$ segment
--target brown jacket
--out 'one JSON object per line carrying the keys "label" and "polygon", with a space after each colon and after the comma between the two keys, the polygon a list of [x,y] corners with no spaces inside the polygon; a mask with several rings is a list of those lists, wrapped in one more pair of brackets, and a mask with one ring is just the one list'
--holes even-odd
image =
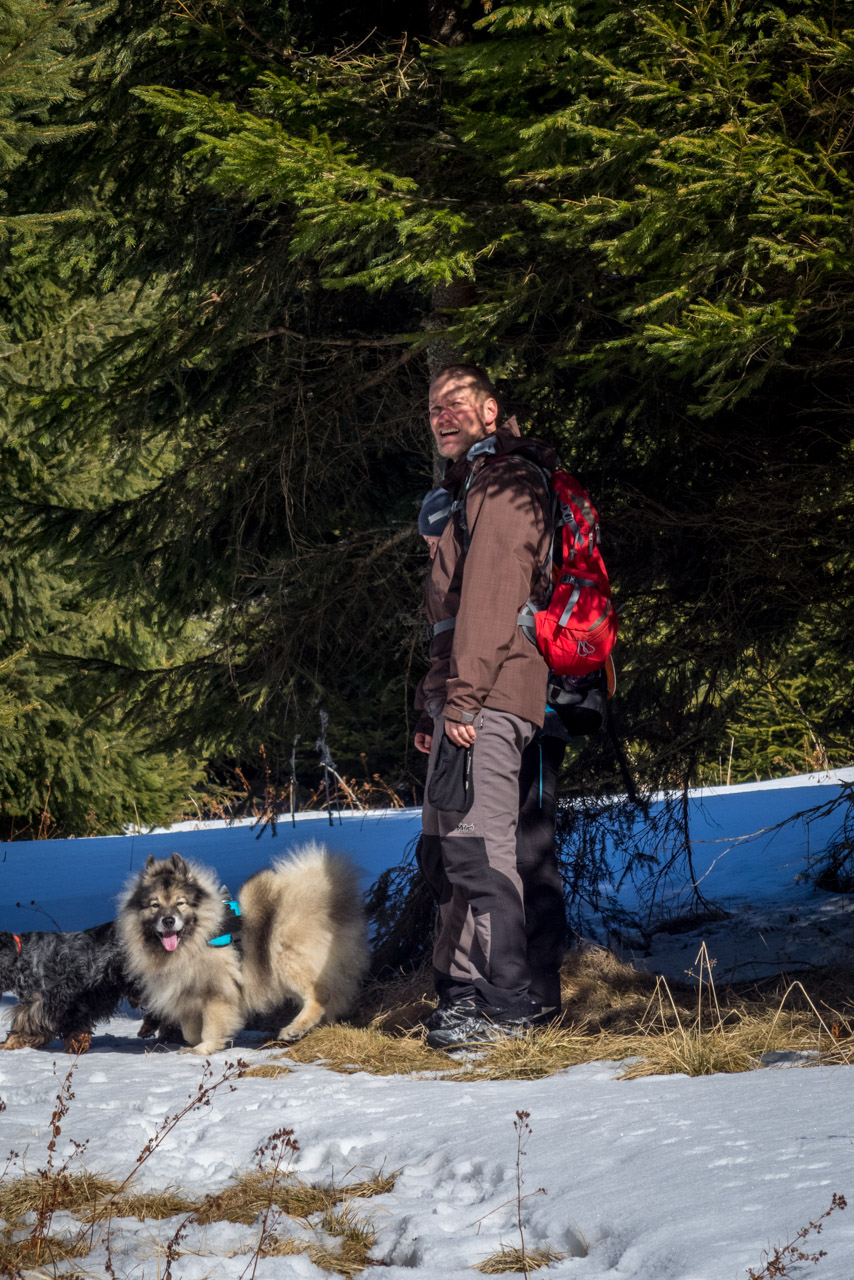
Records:
{"label": "brown jacket", "polygon": [[494,444],[494,452],[466,456],[448,463],[443,483],[455,499],[461,497],[469,472],[475,473],[466,500],[466,516],[470,538],[468,552],[464,553],[458,517],[450,519],[438,545],[426,586],[426,609],[429,626],[453,618],[456,625],[433,636],[430,648],[431,668],[418,686],[415,705],[422,713],[416,731],[432,733],[432,719],[442,712],[447,719],[472,724],[483,705],[510,712],[541,726],[544,720],[547,663],[518,626],[518,615],[528,599],[542,592],[541,569],[547,554],[550,533],[546,490],[541,473],[518,453],[522,449],[549,470],[556,466],[556,454],[541,442],[521,436],[513,418],[486,439]]}

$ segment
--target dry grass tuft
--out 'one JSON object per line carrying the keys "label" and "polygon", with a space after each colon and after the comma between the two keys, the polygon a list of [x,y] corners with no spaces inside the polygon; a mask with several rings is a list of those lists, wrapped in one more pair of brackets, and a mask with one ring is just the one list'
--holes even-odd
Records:
{"label": "dry grass tuft", "polygon": [[[575,1024],[591,1034],[602,1033],[634,1035],[641,1024],[656,991],[657,976],[622,960],[606,949],[596,945],[584,945],[568,953],[561,970],[562,1003]],[[696,1004],[696,986],[688,981],[670,981],[673,1011],[690,1012]],[[675,1025],[675,1012],[669,1025]]]}
{"label": "dry grass tuft", "polygon": [[508,1272],[525,1273],[542,1268],[563,1260],[566,1255],[550,1248],[540,1249],[533,1248],[523,1251],[517,1246],[504,1246],[496,1253],[469,1268],[485,1274],[499,1274]]}
{"label": "dry grass tuft", "polygon": [[701,944],[695,965],[699,976],[693,1016],[689,1019],[678,1008],[668,983],[660,977],[640,1029],[644,1039],[637,1049],[639,1059],[624,1074],[624,1078],[679,1072],[692,1076],[740,1072],[761,1066],[765,1055],[772,1052],[811,1052],[816,1062],[851,1061],[853,1047],[842,1044],[800,981],[789,982],[781,992],[779,983],[762,990],[755,986],[746,992],[729,989],[720,996],[713,980],[713,966],[705,944]]}
{"label": "dry grass tuft", "polygon": [[37,1268],[52,1267],[67,1260],[87,1256],[91,1249],[91,1242],[82,1234],[71,1239],[50,1235],[37,1238],[12,1239],[12,1230],[7,1228],[0,1235],[0,1276],[17,1277],[21,1275],[35,1276]]}
{"label": "dry grass tuft", "polygon": [[[356,1197],[368,1197],[389,1191],[393,1188],[396,1175],[377,1174],[372,1179],[338,1188],[332,1187],[310,1188],[291,1175],[286,1175],[291,1185],[283,1188],[280,1174],[273,1192],[273,1201],[286,1215],[303,1218],[322,1210],[322,1216],[315,1228],[320,1235],[339,1240],[337,1247],[330,1245],[327,1240],[313,1242],[292,1237],[281,1237],[274,1232],[262,1240],[258,1253],[260,1257],[270,1257],[306,1254],[315,1265],[326,1271],[346,1276],[358,1274],[377,1263],[368,1257],[376,1242],[376,1233],[372,1223],[359,1215],[351,1200]],[[271,1191],[269,1181],[263,1195],[263,1207],[269,1205]],[[218,1220],[225,1215],[218,1211],[210,1218],[199,1215],[199,1221]],[[247,1211],[251,1213],[258,1187],[246,1202]],[[228,1215],[228,1220],[246,1222],[255,1219]],[[216,1203],[221,1209],[223,1197],[216,1197]]]}
{"label": "dry grass tuft", "polygon": [[243,1071],[243,1078],[256,1077],[276,1079],[292,1074],[291,1069],[276,1062],[259,1064]]}
{"label": "dry grass tuft", "polygon": [[318,1185],[307,1183],[293,1173],[279,1173],[275,1178],[265,1170],[253,1170],[242,1174],[219,1194],[208,1198],[199,1208],[196,1217],[198,1223],[207,1224],[219,1221],[239,1222],[247,1225],[253,1223],[272,1201],[286,1216],[305,1219],[316,1213],[327,1213],[355,1198],[367,1198],[389,1192],[393,1189],[397,1175],[378,1173],[371,1178],[360,1182],[338,1186],[331,1184]]}
{"label": "dry grass tuft", "polygon": [[259,1252],[261,1257],[292,1256],[305,1253],[310,1249],[309,1242],[291,1237],[280,1238],[273,1234]]}
{"label": "dry grass tuft", "polygon": [[18,1223],[26,1214],[40,1211],[45,1205],[56,1211],[66,1211],[81,1217],[87,1216],[106,1198],[116,1193],[119,1183],[84,1171],[80,1173],[70,1174],[65,1173],[49,1177],[29,1175],[0,1182],[0,1217],[11,1226]]}
{"label": "dry grass tuft", "polygon": [[656,1038],[644,1036],[637,1045],[637,1056],[621,1074],[622,1079],[636,1079],[651,1075],[684,1074],[692,1077],[717,1074],[739,1073],[753,1069],[760,1065],[760,1059],[741,1048],[732,1035],[679,1029]]}
{"label": "dry grass tuft", "polygon": [[389,1193],[393,1190],[400,1170],[397,1170],[389,1174],[377,1173],[371,1178],[359,1182],[347,1184],[343,1187],[337,1189],[340,1194],[340,1202],[358,1198],[362,1199],[369,1198]]}
{"label": "dry grass tuft", "polygon": [[0,1215],[10,1226],[18,1223],[27,1213],[38,1212],[46,1202],[53,1212],[66,1211],[86,1223],[101,1221],[106,1218],[132,1217],[144,1222],[145,1218],[162,1219],[191,1211],[197,1204],[169,1187],[161,1192],[149,1192],[118,1196],[119,1184],[112,1180],[84,1171],[74,1174],[64,1174],[48,1179],[30,1175],[0,1183]]}
{"label": "dry grass tuft", "polygon": [[565,1027],[557,1022],[545,1027],[539,1028],[518,1039],[505,1038],[485,1047],[473,1064],[469,1064],[465,1071],[466,1078],[497,1080],[512,1079],[539,1079],[578,1064],[589,1061],[619,1060],[635,1052],[624,1038],[600,1033],[594,1036],[586,1035],[572,1025]]}
{"label": "dry grass tuft", "polygon": [[365,1071],[377,1075],[410,1074],[420,1072],[447,1072],[449,1059],[442,1053],[430,1049],[425,1045],[421,1034],[389,1035],[371,1027],[357,1028],[344,1023],[318,1028],[288,1049],[288,1056],[298,1062],[321,1062],[331,1070],[346,1073]]}
{"label": "dry grass tuft", "polygon": [[339,1253],[319,1245],[309,1245],[306,1251],[311,1261],[317,1266],[323,1270],[346,1276],[358,1274],[376,1264],[359,1253],[344,1245]]}
{"label": "dry grass tuft", "polygon": [[188,1214],[196,1208],[198,1202],[187,1198],[176,1189],[166,1188],[161,1192],[143,1192],[121,1195],[96,1205],[89,1214],[78,1213],[85,1221],[98,1221],[107,1218],[134,1218],[140,1221],[148,1219],[161,1220],[180,1215]]}
{"label": "dry grass tuft", "polygon": [[341,1239],[337,1250],[331,1250],[320,1244],[310,1246],[308,1252],[310,1259],[321,1268],[343,1275],[355,1275],[373,1265],[369,1255],[376,1242],[376,1234],[372,1223],[358,1214],[352,1205],[346,1204],[339,1210],[330,1210],[324,1214],[320,1227],[327,1235]]}
{"label": "dry grass tuft", "polygon": [[265,1171],[251,1170],[241,1174],[221,1192],[207,1199],[197,1212],[197,1220],[202,1224],[223,1221],[252,1224],[271,1202],[289,1216],[304,1218],[327,1207],[330,1199],[322,1192],[290,1175],[280,1174],[275,1180]]}
{"label": "dry grass tuft", "polygon": [[291,1256],[304,1253],[315,1265],[328,1272],[346,1276],[355,1275],[378,1264],[368,1256],[376,1241],[376,1234],[372,1224],[358,1217],[348,1205],[343,1210],[337,1213],[331,1210],[324,1214],[320,1227],[327,1235],[340,1238],[340,1243],[337,1249],[322,1243],[316,1243],[291,1237],[280,1238],[274,1234],[269,1238],[260,1251],[260,1257]]}
{"label": "dry grass tuft", "polygon": [[690,1018],[677,1004],[670,986],[664,978],[659,977],[639,1030],[650,1045],[641,1047],[640,1060],[632,1064],[624,1074],[624,1078],[637,1078],[642,1075],[679,1073],[695,1076],[746,1071],[759,1064],[759,1057],[751,1053],[742,1039],[736,1039],[735,1030],[744,1025],[740,1016],[722,1010],[714,983],[711,961],[704,942],[697,957],[699,980],[695,996],[695,1011]]}

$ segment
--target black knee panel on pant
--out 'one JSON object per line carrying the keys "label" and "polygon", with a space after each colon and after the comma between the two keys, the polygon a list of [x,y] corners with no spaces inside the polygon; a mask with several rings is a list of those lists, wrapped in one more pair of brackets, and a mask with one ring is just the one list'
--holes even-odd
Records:
{"label": "black knee panel on pant", "polygon": [[434,835],[421,834],[415,852],[416,863],[436,902],[443,902],[448,900],[451,890],[442,862],[441,837]]}

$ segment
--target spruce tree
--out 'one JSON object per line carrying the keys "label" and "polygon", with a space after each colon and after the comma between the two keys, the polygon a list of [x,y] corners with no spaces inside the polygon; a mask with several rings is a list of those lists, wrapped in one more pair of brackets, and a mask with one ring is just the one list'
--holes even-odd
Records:
{"label": "spruce tree", "polygon": [[[408,677],[421,636],[413,621],[423,558],[414,527],[418,493],[431,482],[424,424],[411,424],[411,352],[388,335],[389,306],[357,295],[335,300],[283,258],[282,236],[238,201],[213,198],[185,156],[189,144],[153,138],[150,114],[132,92],[135,82],[159,73],[241,94],[270,43],[281,49],[283,16],[261,5],[223,31],[175,21],[170,5],[159,12],[121,5],[98,27],[89,50],[94,65],[83,97],[64,117],[90,130],[65,144],[54,167],[43,167],[30,199],[43,205],[56,200],[69,172],[89,218],[57,229],[51,246],[80,307],[98,312],[98,340],[90,361],[46,383],[14,424],[29,448],[38,440],[44,465],[21,488],[14,518],[47,523],[39,552],[77,566],[82,597],[140,611],[160,633],[180,634],[188,618],[201,620],[206,642],[190,662],[116,663],[117,705],[166,750],[191,749],[244,763],[262,743],[275,773],[287,775],[294,733],[305,734],[299,755],[315,777],[318,710],[330,712],[341,767],[381,767],[376,751],[400,773],[408,710]],[[76,678],[91,681],[97,666],[79,654]],[[90,461],[90,489],[76,485],[85,458]]]}
{"label": "spruce tree", "polygon": [[432,289],[469,277],[476,300],[457,311],[450,338],[505,378],[534,428],[556,440],[605,507],[623,617],[624,703],[633,722],[635,764],[658,782],[685,781],[715,757],[748,683],[780,669],[806,616],[816,645],[850,670],[850,611],[839,593],[850,557],[849,359],[852,186],[850,136],[851,37],[836,6],[753,3],[676,15],[663,3],[632,11],[610,0],[574,5],[495,5],[472,41],[402,59],[398,53],[292,56],[286,64],[265,70],[243,104],[177,88],[139,91],[171,137],[194,138],[199,177],[227,199],[237,199],[283,232],[294,269],[315,270],[328,298],[363,289],[369,297],[403,298],[416,332]]}
{"label": "spruce tree", "polygon": [[[815,652],[846,681],[851,668],[850,551],[851,154],[851,36],[837,7],[761,1],[677,13],[666,3],[494,4],[462,44],[360,39],[352,14],[345,48],[262,2],[239,10],[220,3],[196,19],[120,6],[97,30],[98,73],[64,119],[93,133],[54,150],[81,189],[94,192],[91,224],[57,233],[57,255],[82,264],[74,280],[80,298],[135,296],[130,325],[100,348],[81,382],[46,394],[33,413],[33,430],[84,448],[94,432],[104,442],[100,494],[85,504],[34,477],[25,494],[48,540],[91,568],[93,591],[146,601],[159,621],[206,618],[205,653],[194,663],[129,675],[128,698],[147,691],[152,728],[167,690],[175,715],[164,740],[201,742],[223,755],[273,740],[286,762],[295,732],[309,748],[319,705],[327,706],[351,762],[363,748],[383,769],[403,754],[407,691],[423,657],[415,605],[422,562],[411,524],[431,467],[422,410],[434,299],[447,289],[449,341],[489,366],[528,428],[554,441],[598,500],[622,616],[620,707],[633,768],[652,785],[685,783],[714,769],[768,681],[810,679]],[[832,760],[849,751],[850,730],[836,700],[817,689],[797,698]],[[578,752],[569,786],[586,791],[595,773],[620,786],[607,741]],[[36,196],[56,200],[56,176],[46,167]]]}
{"label": "spruce tree", "polygon": [[[121,492],[130,496],[146,474],[144,464],[122,477],[121,488],[105,490],[103,467],[113,448],[107,432],[88,432],[83,450],[74,450],[70,428],[59,422],[52,433],[40,426],[40,406],[75,387],[104,392],[108,379],[96,367],[107,338],[135,330],[126,315],[134,299],[130,286],[100,297],[93,288],[84,252],[89,211],[64,190],[49,201],[34,198],[51,153],[87,140],[92,122],[70,119],[93,61],[81,49],[113,6],[0,0],[0,347],[0,459],[4,476],[0,560],[0,839],[114,832],[129,823],[165,822],[181,812],[202,777],[200,766],[184,754],[158,752],[148,731],[131,723],[132,705],[119,697],[122,671],[173,662],[197,650],[181,633],[154,635],[134,600],[117,607],[94,588],[84,565],[72,563],[65,545],[40,550],[29,543],[28,500],[31,496],[94,506]],[[78,236],[75,256],[57,254],[57,240]]]}

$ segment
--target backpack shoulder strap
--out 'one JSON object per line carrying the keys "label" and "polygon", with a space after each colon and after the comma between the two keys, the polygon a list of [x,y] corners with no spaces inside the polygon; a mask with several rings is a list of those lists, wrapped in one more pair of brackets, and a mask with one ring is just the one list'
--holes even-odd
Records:
{"label": "backpack shoulder strap", "polygon": [[[470,457],[474,456],[475,464],[482,454],[483,462],[479,465],[473,465],[466,479],[461,495],[451,506],[452,516],[456,516],[460,531],[464,555],[469,551],[471,538],[467,520],[466,505],[469,492],[476,477],[480,475],[484,466],[491,461],[501,459],[514,459],[535,471],[544,485],[546,496],[545,505],[550,523],[550,529],[553,533],[556,512],[555,501],[550,482],[551,473],[523,450],[515,450],[510,454],[496,455],[494,451],[494,440],[490,437],[479,443],[487,446],[487,442],[492,446],[479,449],[475,445],[469,453]],[[541,570],[550,574],[552,557],[552,540],[550,537],[547,560]]]}

